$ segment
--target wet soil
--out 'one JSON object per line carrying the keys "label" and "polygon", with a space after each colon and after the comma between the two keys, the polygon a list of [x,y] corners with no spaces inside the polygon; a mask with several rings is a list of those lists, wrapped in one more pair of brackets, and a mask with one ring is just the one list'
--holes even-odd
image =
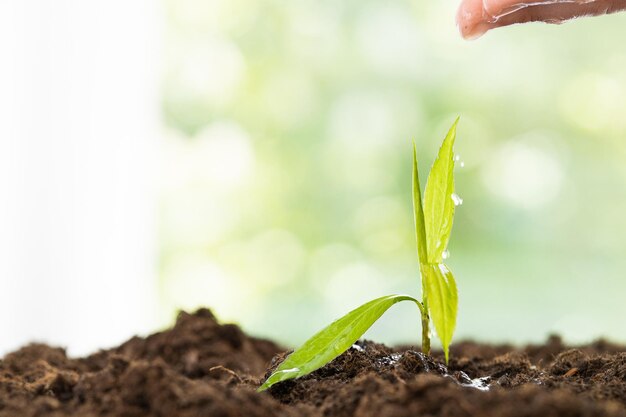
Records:
{"label": "wet soil", "polygon": [[306,417],[417,416],[520,416],[626,416],[626,347],[602,341],[573,349],[566,346],[555,336],[544,344],[517,348],[465,342],[453,346],[450,364],[445,368],[440,355],[426,357],[410,346],[394,349],[371,342],[360,342],[325,367],[306,377],[281,383],[260,394],[254,390],[286,354],[285,349],[271,342],[247,336],[236,326],[219,324],[207,309],[192,314],[181,313],[173,328],[145,338],[136,337],[116,348],[100,352],[85,358],[68,358],[63,349],[34,344],[7,355],[0,362],[0,417],[33,416],[113,416],[128,417],[151,416],[175,417],[216,416],[302,416]]}

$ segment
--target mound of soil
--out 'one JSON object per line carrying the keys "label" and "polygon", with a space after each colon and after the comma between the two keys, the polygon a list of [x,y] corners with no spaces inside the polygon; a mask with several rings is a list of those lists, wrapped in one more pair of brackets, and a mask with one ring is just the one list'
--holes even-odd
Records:
{"label": "mound of soil", "polygon": [[394,349],[368,341],[360,342],[325,367],[303,378],[283,382],[260,394],[254,390],[286,354],[285,350],[272,342],[247,336],[235,325],[220,325],[207,309],[191,314],[181,313],[172,329],[144,338],[135,337],[117,348],[99,352],[86,358],[68,358],[63,349],[34,344],[7,355],[0,363],[0,417],[33,416],[118,416],[125,417],[268,416],[341,417],[388,416],[496,416],[500,417],[525,416],[626,416],[626,348],[602,341],[573,349],[567,347],[556,337],[550,338],[546,344],[519,349],[466,342],[454,345],[449,367],[442,365],[441,356],[427,357],[410,347]]}

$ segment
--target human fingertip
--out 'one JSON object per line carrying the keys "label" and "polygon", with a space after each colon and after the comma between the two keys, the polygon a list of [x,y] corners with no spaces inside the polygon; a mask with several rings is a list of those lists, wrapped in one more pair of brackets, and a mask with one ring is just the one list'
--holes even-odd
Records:
{"label": "human fingertip", "polygon": [[462,37],[467,40],[472,40],[480,38],[490,27],[485,25],[483,5],[481,0],[465,0],[461,2],[457,12],[456,19],[457,27]]}
{"label": "human fingertip", "polygon": [[464,26],[458,25],[459,31],[464,40],[470,41],[480,39],[490,28],[490,26],[486,24],[478,24],[471,26]]}

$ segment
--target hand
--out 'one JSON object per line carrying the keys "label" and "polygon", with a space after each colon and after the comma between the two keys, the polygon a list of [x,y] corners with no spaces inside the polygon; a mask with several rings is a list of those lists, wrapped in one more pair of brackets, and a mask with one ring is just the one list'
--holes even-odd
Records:
{"label": "hand", "polygon": [[626,10],[626,0],[462,0],[457,16],[457,23],[462,36],[467,39],[477,38],[492,29],[513,24],[537,21],[556,24],[578,17],[603,15],[619,11]]}

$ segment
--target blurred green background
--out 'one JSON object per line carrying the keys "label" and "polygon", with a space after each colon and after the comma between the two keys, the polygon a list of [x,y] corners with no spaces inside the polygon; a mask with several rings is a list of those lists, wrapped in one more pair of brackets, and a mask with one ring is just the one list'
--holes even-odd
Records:
{"label": "blurred green background", "polygon": [[[457,211],[448,260],[459,284],[460,310],[456,338],[522,342],[542,340],[553,331],[574,343],[602,336],[625,341],[626,239],[626,81],[625,16],[618,15],[553,26],[538,24],[502,29],[474,42],[462,41],[454,24],[457,2],[355,0],[333,1],[168,0],[166,6],[165,64],[161,103],[167,127],[160,198],[160,299],[164,306],[162,322],[170,321],[177,309],[209,305],[222,320],[239,322],[246,331],[294,346],[337,317],[371,298],[400,291],[420,295],[410,196],[411,139],[416,139],[424,176],[447,129],[457,115],[461,116],[456,150],[465,166],[457,170],[457,190],[465,202]],[[419,342],[419,322],[413,305],[395,308],[366,335],[386,343]]]}

